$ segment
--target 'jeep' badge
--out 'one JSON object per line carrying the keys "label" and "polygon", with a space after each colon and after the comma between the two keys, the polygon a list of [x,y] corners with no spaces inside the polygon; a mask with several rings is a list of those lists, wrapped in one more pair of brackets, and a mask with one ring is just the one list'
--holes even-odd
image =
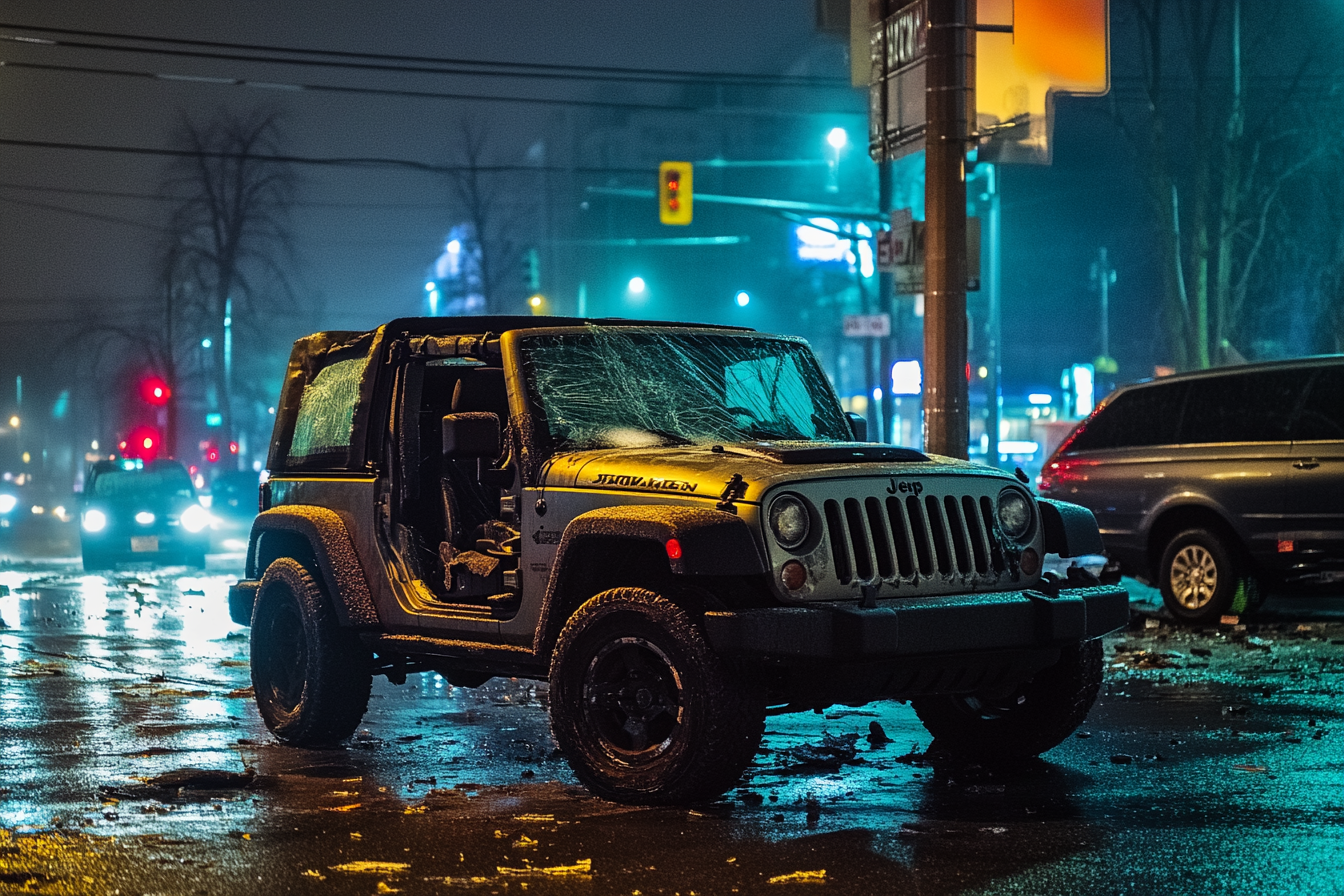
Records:
{"label": "'jeep' badge", "polygon": [[923,487],[922,483],[917,480],[911,481],[904,480],[897,482],[894,478],[890,478],[890,484],[886,490],[888,494],[894,494],[898,493],[915,495],[916,497],[922,493]]}

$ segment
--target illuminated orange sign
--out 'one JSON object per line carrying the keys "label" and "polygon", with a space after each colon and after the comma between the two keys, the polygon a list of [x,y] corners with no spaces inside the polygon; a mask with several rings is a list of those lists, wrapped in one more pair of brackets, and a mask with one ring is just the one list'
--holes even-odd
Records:
{"label": "illuminated orange sign", "polygon": [[1011,25],[1012,34],[981,31],[976,40],[976,99],[978,131],[994,135],[981,156],[1004,162],[1049,162],[1053,93],[1101,95],[1109,90],[1109,0],[977,0],[977,22],[981,25]]}

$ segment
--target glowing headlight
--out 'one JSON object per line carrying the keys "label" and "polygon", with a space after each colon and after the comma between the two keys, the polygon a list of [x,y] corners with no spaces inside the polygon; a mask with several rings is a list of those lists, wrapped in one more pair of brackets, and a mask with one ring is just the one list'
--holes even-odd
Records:
{"label": "glowing headlight", "polygon": [[102,511],[95,509],[88,509],[83,516],[82,525],[85,531],[92,533],[100,532],[106,527],[107,521],[106,515]]}
{"label": "glowing headlight", "polygon": [[789,550],[796,548],[806,540],[810,531],[810,515],[802,500],[792,495],[782,495],[772,503],[769,512],[769,525],[776,539],[781,546]]}
{"label": "glowing headlight", "polygon": [[13,510],[17,503],[17,496],[10,494],[0,494],[0,514],[6,514]]}
{"label": "glowing headlight", "polygon": [[1000,526],[1004,534],[1013,541],[1022,541],[1030,534],[1034,521],[1034,516],[1030,498],[1017,489],[1007,488],[999,493],[997,505],[997,515]]}
{"label": "glowing headlight", "polygon": [[136,513],[135,520],[138,524],[147,526],[153,524],[155,520],[155,516],[152,512],[143,511]]}
{"label": "glowing headlight", "polygon": [[205,529],[210,523],[210,514],[204,507],[198,504],[193,504],[182,513],[180,520],[182,527],[190,533],[198,533]]}

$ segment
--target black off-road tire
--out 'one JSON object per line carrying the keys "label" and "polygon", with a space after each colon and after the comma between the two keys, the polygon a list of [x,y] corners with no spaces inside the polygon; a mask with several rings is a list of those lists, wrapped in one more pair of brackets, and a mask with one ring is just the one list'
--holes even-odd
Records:
{"label": "black off-road tire", "polygon": [[764,730],[765,690],[751,673],[717,656],[692,618],[675,603],[649,590],[617,587],[591,598],[570,618],[559,636],[550,665],[549,712],[553,736],[580,780],[595,794],[613,801],[638,804],[680,804],[715,799],[735,783],[753,759]]}
{"label": "black off-road tire", "polygon": [[351,630],[340,628],[321,586],[300,563],[287,557],[274,560],[261,578],[253,612],[251,630],[251,670],[256,702],[264,722],[280,741],[297,746],[327,745],[346,739],[354,732],[367,708],[372,678],[370,653]]}
{"label": "black off-road tire", "polygon": [[1237,567],[1236,558],[1221,536],[1205,528],[1193,528],[1178,533],[1164,549],[1158,570],[1158,582],[1165,606],[1177,621],[1193,624],[1213,624],[1230,611],[1240,583],[1240,572]]}
{"label": "black off-road tire", "polygon": [[1090,640],[1063,647],[1058,662],[1035,675],[1006,696],[937,695],[914,698],[910,703],[928,731],[934,736],[932,750],[962,758],[983,760],[1031,758],[1058,745],[1078,728],[1094,703],[1102,680],[1102,641]]}

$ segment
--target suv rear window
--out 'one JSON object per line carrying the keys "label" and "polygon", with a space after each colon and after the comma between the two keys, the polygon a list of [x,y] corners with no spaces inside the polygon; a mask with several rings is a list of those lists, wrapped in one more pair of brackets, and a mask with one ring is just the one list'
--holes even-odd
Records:
{"label": "suv rear window", "polygon": [[1186,444],[1287,441],[1288,425],[1294,409],[1305,391],[1310,371],[1300,370],[1262,371],[1191,380],[1180,428],[1179,441]]}
{"label": "suv rear window", "polygon": [[361,383],[367,364],[367,355],[361,355],[328,362],[304,388],[289,449],[287,468],[346,468],[353,434],[354,411],[359,400]]}
{"label": "suv rear window", "polygon": [[1186,382],[1145,386],[1125,392],[1100,409],[1079,429],[1066,449],[1067,454],[1090,450],[1145,446],[1175,443],[1187,386]]}

